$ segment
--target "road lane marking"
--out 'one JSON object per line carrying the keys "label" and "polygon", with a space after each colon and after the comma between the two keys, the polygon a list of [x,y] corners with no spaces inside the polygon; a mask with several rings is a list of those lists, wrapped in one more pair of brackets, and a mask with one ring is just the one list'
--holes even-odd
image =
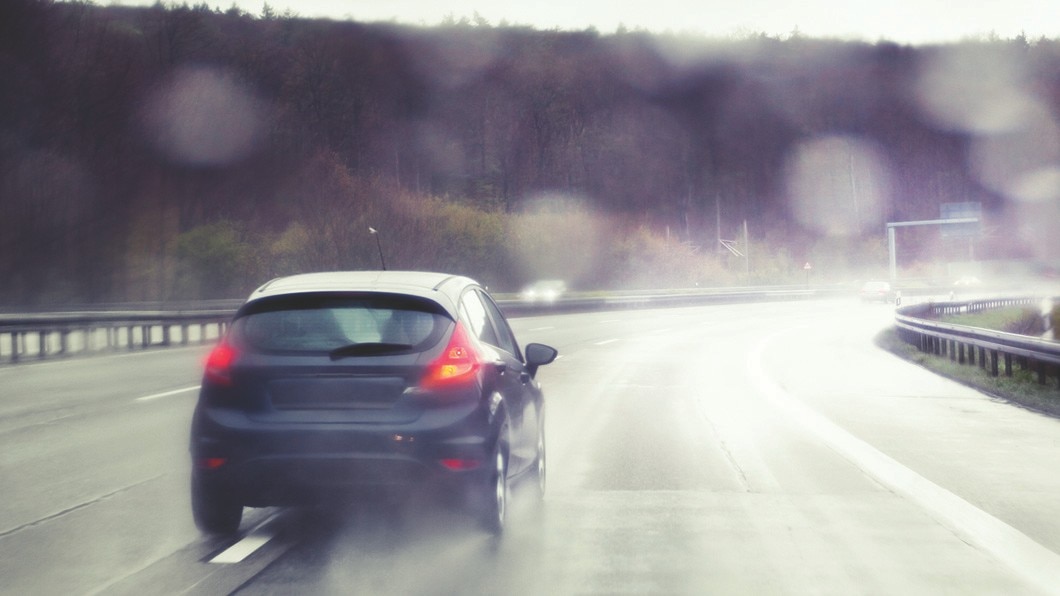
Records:
{"label": "road lane marking", "polygon": [[594,343],[594,345],[599,346],[607,345],[621,340],[618,338],[613,338],[615,339],[611,339],[599,341]]}
{"label": "road lane marking", "polygon": [[145,396],[137,398],[134,401],[140,402],[147,401],[169,396],[194,391],[200,389],[200,385],[193,386],[184,388],[160,393]]}
{"label": "road lane marking", "polygon": [[276,529],[272,527],[272,522],[277,518],[277,514],[273,514],[253,529],[242,539],[217,555],[208,562],[212,564],[232,564],[239,563],[261,548],[277,535]]}
{"label": "road lane marking", "polygon": [[37,520],[4,530],[0,531],[0,539],[1,539],[26,529],[42,525],[67,515],[97,504],[110,499],[115,496],[159,479],[163,477],[163,473],[132,484],[131,484],[81,503],[51,514]]}
{"label": "road lane marking", "polygon": [[543,331],[547,330],[551,330],[555,328],[554,326],[542,326],[544,327],[539,327],[528,330],[531,332]]}
{"label": "road lane marking", "polygon": [[839,426],[789,393],[769,376],[762,363],[765,350],[780,335],[805,330],[809,325],[801,325],[768,335],[748,353],[746,368],[752,382],[758,391],[782,408],[812,433],[857,467],[899,495],[904,496],[920,506],[934,519],[977,550],[988,553],[1045,593],[1053,593],[1060,584],[1060,555],[1047,548],[1020,531],[915,472]]}

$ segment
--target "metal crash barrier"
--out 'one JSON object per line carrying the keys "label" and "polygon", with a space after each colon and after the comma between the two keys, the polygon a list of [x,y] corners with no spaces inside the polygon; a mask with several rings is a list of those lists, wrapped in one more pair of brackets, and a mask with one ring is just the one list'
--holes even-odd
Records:
{"label": "metal crash barrier", "polygon": [[[242,300],[218,300],[173,305],[160,303],[115,305],[90,311],[29,314],[0,314],[0,364],[11,363],[109,351],[135,350],[214,341],[222,335]],[[552,302],[531,303],[519,300],[499,300],[498,304],[507,316],[516,316],[642,308],[657,308],[716,304],[800,300],[843,295],[850,292],[840,289],[816,289],[782,287],[733,288],[664,293],[622,293],[598,297],[564,297]]]}
{"label": "metal crash barrier", "polygon": [[940,316],[973,313],[992,309],[1016,306],[1040,307],[1043,303],[1055,305],[1060,298],[1021,298],[995,298],[962,302],[923,303],[899,308],[896,312],[896,325],[903,340],[918,347],[921,351],[944,357],[961,364],[977,365],[997,377],[1003,369],[1005,376],[1012,376],[1014,365],[1036,373],[1040,384],[1046,384],[1051,375],[1060,387],[1060,342],[1023,335],[938,321]]}
{"label": "metal crash barrier", "polygon": [[209,311],[187,312],[176,311],[96,312],[0,315],[0,363],[16,363],[27,360],[37,360],[106,351],[139,350],[176,345],[200,344],[214,341],[224,333],[234,311],[224,309]]}

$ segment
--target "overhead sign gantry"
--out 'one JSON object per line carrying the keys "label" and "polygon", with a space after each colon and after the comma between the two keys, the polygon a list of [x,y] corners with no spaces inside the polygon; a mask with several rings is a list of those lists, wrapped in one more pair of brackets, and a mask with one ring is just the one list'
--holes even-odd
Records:
{"label": "overhead sign gantry", "polygon": [[895,281],[897,277],[896,248],[896,241],[895,228],[905,227],[935,225],[940,226],[949,225],[978,223],[981,220],[977,217],[960,217],[956,218],[902,222],[888,222],[886,225],[888,240],[890,281]]}

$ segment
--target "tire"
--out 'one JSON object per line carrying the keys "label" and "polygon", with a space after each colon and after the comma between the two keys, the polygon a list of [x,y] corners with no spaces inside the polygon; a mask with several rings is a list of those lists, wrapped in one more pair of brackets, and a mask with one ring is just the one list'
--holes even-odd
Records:
{"label": "tire", "polygon": [[546,444],[544,431],[543,427],[539,430],[535,461],[530,474],[530,479],[534,484],[533,494],[537,502],[543,501],[546,491],[547,469]]}
{"label": "tire", "polygon": [[215,486],[204,480],[199,472],[192,471],[191,496],[192,512],[195,524],[203,533],[215,535],[228,535],[236,533],[240,525],[243,511],[243,506]]}
{"label": "tire", "polygon": [[492,469],[482,495],[482,508],[479,513],[479,520],[484,529],[496,536],[502,535],[507,520],[510,491],[508,479],[508,453],[504,445],[499,443],[491,455]]}

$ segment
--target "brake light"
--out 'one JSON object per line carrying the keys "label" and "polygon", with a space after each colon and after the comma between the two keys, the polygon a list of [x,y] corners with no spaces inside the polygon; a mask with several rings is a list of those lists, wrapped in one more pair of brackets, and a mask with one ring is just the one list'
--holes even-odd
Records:
{"label": "brake light", "polygon": [[200,458],[195,461],[196,465],[199,469],[208,470],[216,470],[224,466],[228,462],[227,458],[211,457],[207,457],[205,458]]}
{"label": "brake light", "polygon": [[433,388],[451,385],[474,378],[480,366],[480,359],[463,325],[458,321],[451,337],[442,355],[430,364],[423,379],[422,386],[429,388]]}
{"label": "brake light", "polygon": [[206,359],[205,368],[206,381],[225,386],[231,385],[231,367],[238,353],[232,346],[226,343],[222,342],[214,348]]}
{"label": "brake light", "polygon": [[456,458],[447,458],[439,460],[439,463],[447,469],[453,471],[467,471],[477,469],[483,463],[478,459]]}

